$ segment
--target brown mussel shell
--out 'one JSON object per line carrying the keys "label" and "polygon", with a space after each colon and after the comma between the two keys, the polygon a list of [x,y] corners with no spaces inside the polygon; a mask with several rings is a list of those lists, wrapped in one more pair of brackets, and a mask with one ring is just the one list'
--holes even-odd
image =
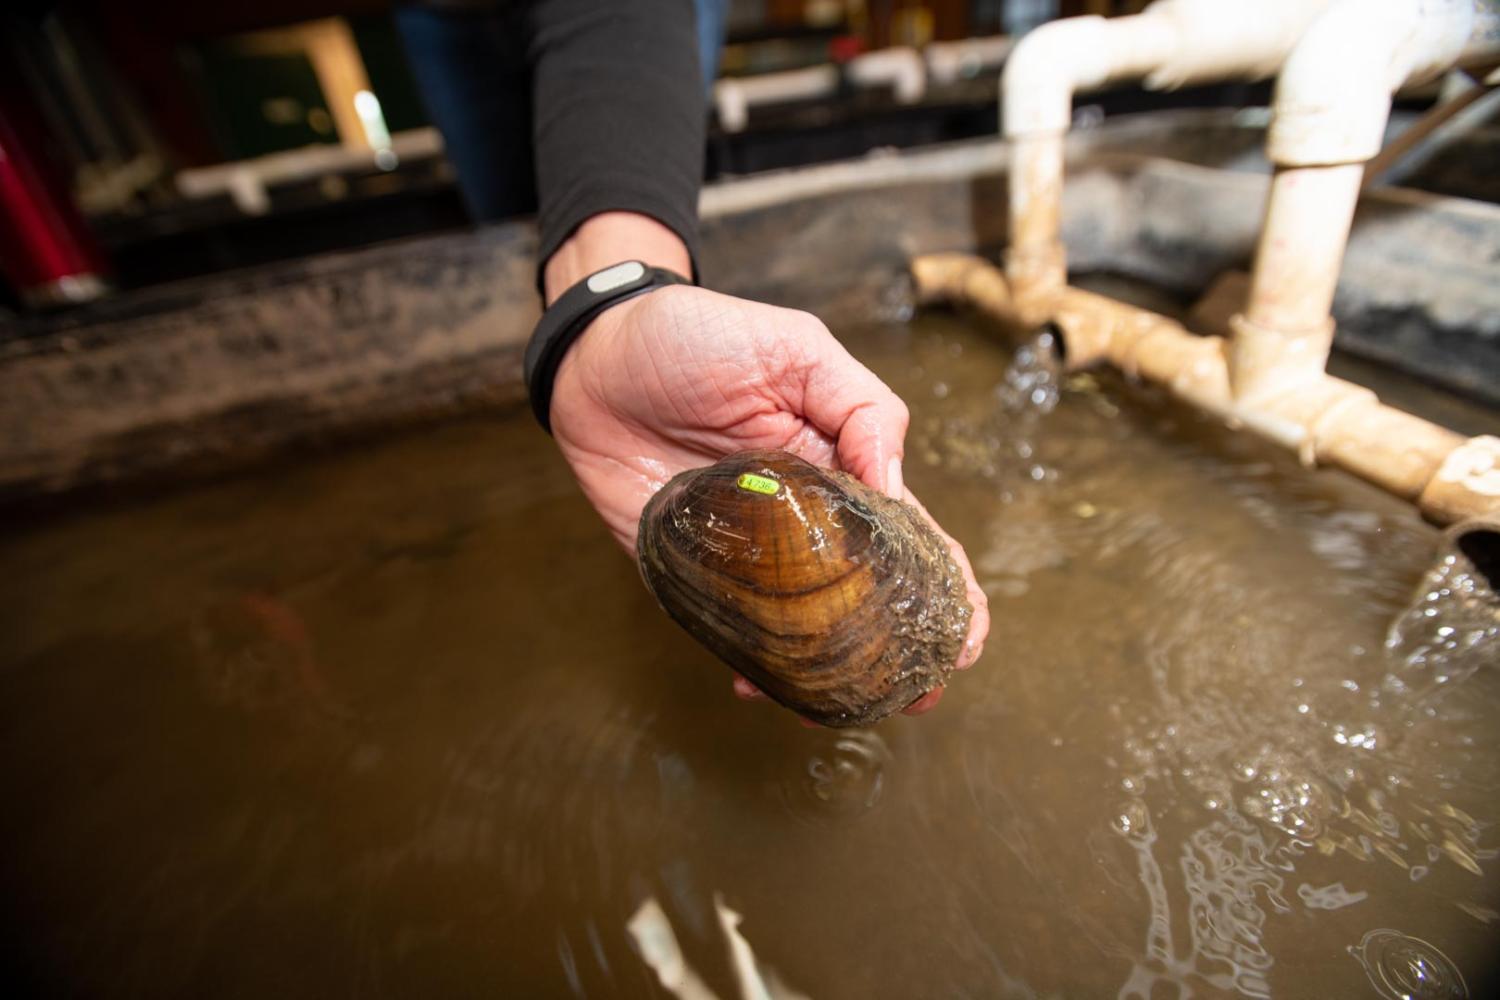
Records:
{"label": "brown mussel shell", "polygon": [[914,507],[877,493],[848,474],[822,469],[783,451],[747,451],[675,477],[646,504],[640,524],[638,551],[644,580],[670,616],[705,646],[781,704],[811,720],[829,726],[865,725],[892,714],[943,684],[958,658],[972,615],[963,576],[944,541]]}

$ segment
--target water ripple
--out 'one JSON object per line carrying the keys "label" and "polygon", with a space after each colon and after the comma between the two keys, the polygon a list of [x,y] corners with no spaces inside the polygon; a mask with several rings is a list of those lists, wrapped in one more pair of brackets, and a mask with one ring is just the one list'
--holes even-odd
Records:
{"label": "water ripple", "polygon": [[1366,934],[1357,947],[1350,947],[1350,952],[1365,970],[1369,980],[1381,997],[1391,1000],[1467,1000],[1469,993],[1461,972],[1437,947],[1425,941],[1392,929],[1375,929]]}
{"label": "water ripple", "polygon": [[803,818],[823,822],[849,822],[874,809],[886,791],[887,769],[893,756],[883,738],[872,730],[847,730],[828,734],[826,748],[806,759],[802,771],[784,780],[780,786],[789,810]]}

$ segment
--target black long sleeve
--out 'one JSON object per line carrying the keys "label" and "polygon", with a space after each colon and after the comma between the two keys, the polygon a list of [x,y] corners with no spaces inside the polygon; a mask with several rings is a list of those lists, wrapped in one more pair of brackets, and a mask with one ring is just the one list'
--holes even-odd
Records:
{"label": "black long sleeve", "polygon": [[605,211],[634,211],[654,218],[678,233],[697,260],[697,204],[703,165],[706,111],[700,75],[694,9],[691,0],[540,0],[532,5],[528,57],[532,67],[534,162],[538,196],[541,264],[587,218]]}

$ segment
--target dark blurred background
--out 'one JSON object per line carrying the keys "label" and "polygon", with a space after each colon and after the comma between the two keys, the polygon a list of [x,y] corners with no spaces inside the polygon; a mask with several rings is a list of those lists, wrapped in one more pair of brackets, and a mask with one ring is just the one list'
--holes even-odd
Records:
{"label": "dark blurred background", "polygon": [[[25,1],[3,14],[4,52],[0,59],[0,139],[9,153],[0,181],[9,230],[0,238],[0,306],[13,313],[60,308],[122,290],[466,224],[465,210],[407,62],[388,0],[265,0],[252,6],[164,0],[125,4],[97,0]],[[1008,39],[1058,15],[1136,13],[1145,0],[707,0],[723,22],[717,86],[704,95],[711,122],[704,173],[710,179],[994,133],[999,72]],[[1133,89],[1090,97],[1082,112],[1143,110],[1168,105],[1264,103],[1270,87],[1232,84],[1166,95]],[[860,71],[862,54],[894,46],[923,70],[914,79]]]}

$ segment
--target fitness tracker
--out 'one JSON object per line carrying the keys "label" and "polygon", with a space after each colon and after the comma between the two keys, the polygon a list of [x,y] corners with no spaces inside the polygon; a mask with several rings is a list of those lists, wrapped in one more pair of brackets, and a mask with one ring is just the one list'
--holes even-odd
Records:
{"label": "fitness tracker", "polygon": [[569,289],[544,311],[525,350],[523,371],[534,415],[550,435],[550,407],[555,376],[568,349],[594,318],[610,306],[665,286],[690,283],[683,277],[667,269],[648,266],[639,261],[626,261],[598,271]]}

